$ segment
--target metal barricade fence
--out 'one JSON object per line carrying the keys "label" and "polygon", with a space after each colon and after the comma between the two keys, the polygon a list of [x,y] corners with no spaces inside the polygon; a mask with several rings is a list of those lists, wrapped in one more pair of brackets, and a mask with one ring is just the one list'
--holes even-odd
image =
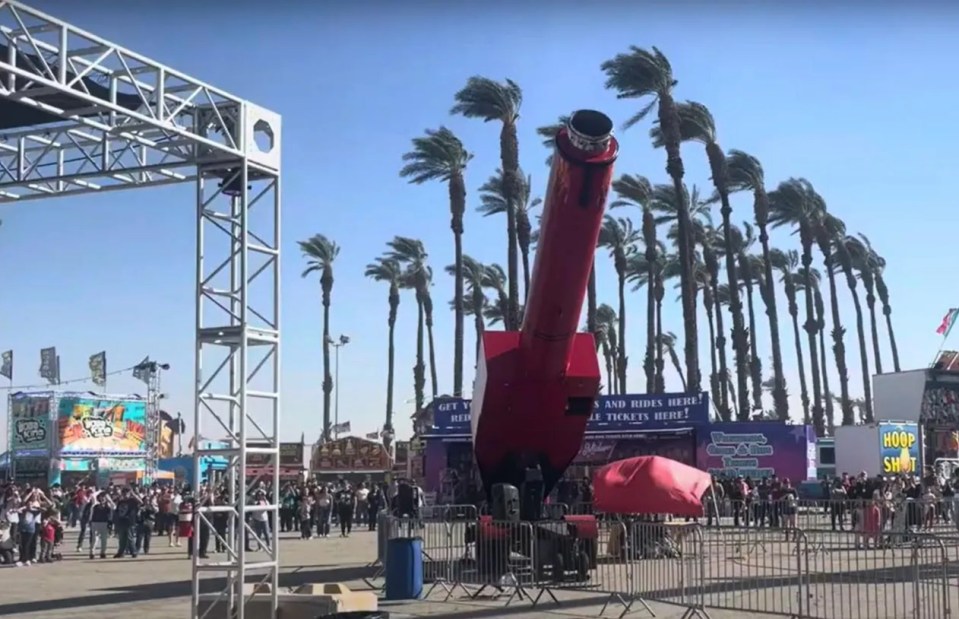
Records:
{"label": "metal barricade fence", "polygon": [[707,608],[808,619],[833,619],[850,616],[866,619],[944,619],[959,602],[959,536],[893,531],[889,522],[868,537],[858,532],[764,527],[706,527],[696,522],[652,521],[602,515],[594,521],[596,530],[583,535],[572,535],[571,522],[559,520],[530,523],[497,522],[487,517],[455,520],[449,511],[431,513],[434,518],[402,519],[381,515],[378,552],[383,563],[388,539],[413,536],[422,539],[427,597],[440,587],[448,601],[458,590],[470,598],[507,595],[506,604],[525,598],[536,604],[545,596],[554,601],[564,592],[607,594],[606,606],[613,602],[623,605],[623,614],[655,602],[685,607],[684,617],[703,617]]}

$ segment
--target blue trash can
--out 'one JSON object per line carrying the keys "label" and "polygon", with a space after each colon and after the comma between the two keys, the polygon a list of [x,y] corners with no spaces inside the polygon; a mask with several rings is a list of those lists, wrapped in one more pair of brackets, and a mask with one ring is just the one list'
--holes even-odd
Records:
{"label": "blue trash can", "polygon": [[401,538],[388,540],[385,570],[385,600],[410,600],[417,599],[421,596],[423,588],[422,539]]}

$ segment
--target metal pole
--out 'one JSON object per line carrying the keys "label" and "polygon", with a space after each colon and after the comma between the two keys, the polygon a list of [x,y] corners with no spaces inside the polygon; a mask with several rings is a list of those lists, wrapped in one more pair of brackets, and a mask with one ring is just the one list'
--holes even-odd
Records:
{"label": "metal pole", "polygon": [[338,440],[339,428],[339,421],[338,412],[339,408],[338,404],[339,400],[339,388],[338,384],[339,372],[339,351],[342,344],[334,344],[335,350],[335,357],[334,398],[335,396],[334,405],[334,418],[335,416],[334,425],[334,437]]}

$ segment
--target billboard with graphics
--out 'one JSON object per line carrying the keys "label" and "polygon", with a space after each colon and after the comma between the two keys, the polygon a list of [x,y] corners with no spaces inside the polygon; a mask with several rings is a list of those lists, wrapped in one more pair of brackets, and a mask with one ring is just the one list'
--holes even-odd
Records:
{"label": "billboard with graphics", "polygon": [[11,396],[10,401],[11,429],[10,444],[13,454],[39,456],[48,455],[52,438],[51,425],[51,411],[52,393],[27,394],[19,393]]}
{"label": "billboard with graphics", "polygon": [[146,454],[147,450],[146,441],[146,404],[142,401],[133,400],[101,399],[73,396],[60,398],[58,414],[58,432],[61,456],[93,455],[98,456],[116,455],[121,456]]}
{"label": "billboard with graphics", "polygon": [[887,475],[910,474],[915,475],[919,473],[920,451],[920,437],[918,423],[878,423],[879,444],[882,474]]}
{"label": "billboard with graphics", "polygon": [[734,477],[739,476],[759,479],[775,475],[795,482],[816,478],[816,459],[815,434],[812,427],[787,425],[780,422],[739,422],[735,423],[714,423],[703,429],[699,437],[697,460],[699,467],[715,476]]}

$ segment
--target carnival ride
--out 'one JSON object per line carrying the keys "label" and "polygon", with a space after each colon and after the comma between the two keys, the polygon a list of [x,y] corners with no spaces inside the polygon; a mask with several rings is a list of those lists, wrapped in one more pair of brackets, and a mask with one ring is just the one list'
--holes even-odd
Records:
{"label": "carnival ride", "polygon": [[0,204],[18,204],[33,199],[182,183],[195,185],[196,256],[195,433],[225,436],[225,442],[194,450],[196,483],[201,460],[212,455],[229,460],[227,504],[203,508],[199,516],[208,522],[214,511],[229,513],[225,561],[207,562],[193,552],[192,617],[198,617],[200,574],[225,575],[225,585],[203,605],[227,604],[223,616],[244,619],[249,596],[246,579],[269,584],[271,616],[276,616],[279,556],[275,528],[264,555],[245,551],[245,516],[251,511],[245,486],[247,454],[267,454],[273,462],[273,494],[264,508],[276,514],[278,499],[278,444],[280,397],[280,326],[279,321],[281,116],[20,3],[0,0]]}
{"label": "carnival ride", "polygon": [[[582,581],[596,564],[597,524],[593,516],[562,516],[558,519],[544,518],[543,501],[563,475],[581,447],[587,422],[593,413],[601,379],[593,334],[577,332],[618,149],[611,119],[596,110],[574,111],[567,125],[558,132],[525,315],[520,331],[485,332],[482,338],[471,412],[474,451],[479,471],[492,506],[492,518],[480,519],[475,532],[478,564],[496,572],[504,567],[495,563],[513,552],[534,557],[542,578],[548,572],[554,581],[567,579],[571,572]],[[529,521],[532,534],[515,536],[506,521]]]}

